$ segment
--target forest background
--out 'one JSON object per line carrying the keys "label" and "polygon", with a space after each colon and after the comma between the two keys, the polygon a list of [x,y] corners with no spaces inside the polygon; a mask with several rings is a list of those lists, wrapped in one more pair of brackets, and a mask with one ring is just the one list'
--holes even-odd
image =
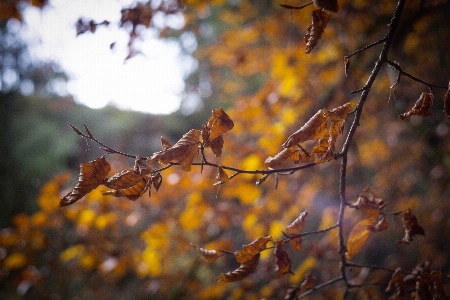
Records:
{"label": "forest background", "polygon": [[[334,160],[284,176],[270,176],[262,183],[262,174],[241,174],[217,186],[217,168],[193,166],[189,174],[174,166],[162,172],[161,188],[134,201],[102,195],[102,186],[66,209],[58,207],[60,200],[76,183],[80,164],[104,155],[92,142],[88,153],[86,142],[68,126],[67,121],[82,129],[85,122],[95,137],[112,148],[135,155],[148,156],[160,150],[160,135],[174,143],[191,128],[201,129],[208,121],[212,109],[223,107],[234,123],[234,128],[225,134],[222,158],[207,157],[218,164],[244,170],[267,170],[266,159],[280,152],[284,141],[322,108],[330,110],[349,102],[358,103],[360,93],[349,94],[364,86],[380,53],[381,43],[350,57],[350,66],[343,64],[345,56],[383,39],[396,6],[396,2],[340,1],[338,13],[332,13],[324,32],[315,49],[306,55],[304,36],[311,21],[312,5],[301,10],[285,8],[279,4],[298,6],[298,1],[218,1],[208,2],[153,1],[134,5],[123,10],[130,35],[130,53],[134,53],[140,29],[158,30],[161,38],[177,39],[185,32],[194,33],[198,46],[194,54],[200,66],[186,81],[186,92],[199,94],[203,107],[188,117],[178,112],[168,116],[154,116],[120,111],[111,107],[95,111],[76,105],[71,97],[58,98],[45,88],[52,79],[66,76],[50,63],[26,64],[26,45],[6,27],[10,18],[20,19],[20,1],[3,1],[2,30],[2,79],[7,69],[15,68],[20,79],[9,87],[3,79],[1,93],[1,193],[2,197],[0,248],[2,298],[90,298],[121,299],[125,298],[178,299],[276,299],[299,296],[304,278],[312,275],[317,284],[328,282],[339,275],[339,241],[335,229],[304,236],[301,252],[285,247],[293,274],[278,275],[274,270],[276,263],[271,250],[261,251],[261,262],[256,270],[238,282],[219,285],[214,278],[239,266],[233,252],[261,237],[271,236],[274,241],[281,239],[286,228],[304,211],[309,211],[303,232],[319,231],[335,225],[339,212],[340,161]],[[445,233],[449,230],[449,184],[450,174],[449,121],[442,109],[450,75],[448,50],[450,46],[450,6],[447,1],[406,1],[388,57],[411,77],[398,75],[398,69],[385,65],[374,82],[348,153],[346,195],[348,203],[355,203],[366,187],[384,201],[383,214],[390,225],[385,231],[372,234],[352,259],[355,265],[345,271],[353,287],[336,282],[314,291],[314,297],[385,299],[390,295],[403,297],[399,290],[384,292],[398,266],[407,273],[441,270],[440,277],[448,296],[450,239]],[[413,211],[426,235],[418,235],[409,243],[395,243],[405,235],[400,212]],[[186,24],[182,31],[153,27],[151,18],[154,11],[166,14],[183,14]],[[413,116],[405,121],[396,116],[409,111],[423,92],[430,92],[431,86],[434,97],[429,116]],[[346,240],[361,217],[357,209],[348,206],[342,226]],[[108,154],[114,172],[132,167],[135,161]],[[215,249],[224,256],[208,264],[195,249]],[[19,87],[22,80],[33,80],[37,92],[27,97],[19,93]],[[82,19],[88,25],[79,34],[94,34],[98,25]],[[337,138],[337,150],[342,146],[351,122],[347,120],[343,134]],[[404,292],[415,296],[420,292],[412,288]],[[30,5],[45,6],[45,2],[34,2]]]}

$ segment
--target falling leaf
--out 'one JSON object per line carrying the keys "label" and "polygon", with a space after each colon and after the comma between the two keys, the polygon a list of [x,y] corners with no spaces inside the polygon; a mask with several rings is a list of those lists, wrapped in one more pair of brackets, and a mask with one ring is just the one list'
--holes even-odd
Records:
{"label": "falling leaf", "polygon": [[313,0],[313,2],[316,7],[325,9],[333,12],[336,13],[339,11],[339,7],[337,1],[338,0]]}
{"label": "falling leaf", "polygon": [[109,163],[102,157],[89,162],[84,162],[80,164],[80,172],[78,182],[74,189],[61,199],[60,206],[66,206],[70,205],[74,203],[80,199],[85,195],[90,192],[101,184],[102,184],[105,178],[111,169]]}
{"label": "falling leaf", "polygon": [[398,118],[401,120],[408,118],[412,115],[423,116],[429,116],[432,114],[428,111],[433,103],[434,97],[432,93],[423,92],[420,97],[416,102],[412,109],[405,113],[398,115]]}
{"label": "falling leaf", "polygon": [[448,118],[449,116],[450,118],[450,83],[449,81],[449,86],[444,98],[444,111]]}
{"label": "falling leaf", "polygon": [[140,180],[133,185],[125,188],[112,190],[102,191],[103,196],[104,195],[110,195],[116,197],[125,197],[130,200],[134,201],[140,198],[145,192],[148,188],[148,182],[145,178],[141,177]]}
{"label": "falling leaf", "polygon": [[408,209],[408,210],[404,212],[402,216],[403,226],[405,230],[405,235],[403,239],[396,242],[399,243],[404,243],[408,244],[413,240],[413,236],[418,235],[425,235],[424,229],[418,224],[418,220],[417,219],[412,213],[410,209]]}
{"label": "falling leaf", "polygon": [[310,273],[312,272],[308,272],[305,277],[305,279],[300,286],[302,290],[307,290],[312,288],[316,285],[317,281],[317,279]]}
{"label": "falling leaf", "polygon": [[154,153],[151,159],[154,160],[158,160],[161,164],[166,164],[172,161],[179,162],[183,171],[191,171],[191,165],[193,161],[197,155],[199,150],[198,145],[201,132],[195,129],[192,129],[187,133],[174,145],[170,148]]}
{"label": "falling leaf", "polygon": [[255,255],[249,260],[244,263],[240,263],[242,264],[236,270],[225,273],[223,273],[219,276],[216,279],[219,285],[223,285],[229,282],[233,282],[238,281],[248,276],[253,273],[256,269],[259,262],[260,254],[258,253]]}
{"label": "falling leaf", "polygon": [[196,251],[200,253],[201,256],[205,258],[208,262],[213,262],[223,255],[223,253],[220,253],[215,250],[207,250],[196,245],[192,243],[190,243],[191,247],[193,247]]}
{"label": "falling leaf", "polygon": [[284,241],[279,241],[275,243],[275,251],[274,251],[276,258],[276,265],[275,272],[279,275],[283,275],[289,273],[294,274],[291,270],[291,262],[287,252],[283,249],[284,247]]}
{"label": "falling leaf", "polygon": [[272,239],[271,235],[266,237],[261,237],[249,244],[243,246],[241,250],[237,251],[235,255],[238,262],[242,264],[252,259],[255,255],[259,255],[259,252],[267,248],[266,247],[267,242],[272,240]]}
{"label": "falling leaf", "polygon": [[229,181],[229,177],[227,173],[224,171],[222,166],[219,166],[218,170],[218,174],[217,174],[216,178],[218,181],[213,185],[217,185],[225,183]]}
{"label": "falling leaf", "polygon": [[206,127],[208,131],[208,135],[207,142],[215,140],[216,138],[220,136],[224,133],[230,130],[234,127],[234,123],[221,107],[220,109],[214,109],[212,112],[212,116],[209,120]]}
{"label": "falling leaf", "polygon": [[347,250],[346,255],[347,259],[351,259],[355,255],[360,252],[360,251],[366,242],[371,232],[369,229],[373,224],[371,220],[363,219],[356,224],[352,229],[349,236],[347,243]]}
{"label": "falling leaf", "polygon": [[322,138],[327,131],[328,111],[325,109],[321,109],[303,126],[289,137],[286,142],[283,143],[282,147],[285,148],[293,147],[294,146],[305,141],[311,140],[318,139]]}
{"label": "falling leaf", "polygon": [[320,9],[312,11],[312,24],[308,26],[306,35],[304,39],[306,44],[306,54],[310,53],[316,46],[322,35],[330,17],[328,13]]}

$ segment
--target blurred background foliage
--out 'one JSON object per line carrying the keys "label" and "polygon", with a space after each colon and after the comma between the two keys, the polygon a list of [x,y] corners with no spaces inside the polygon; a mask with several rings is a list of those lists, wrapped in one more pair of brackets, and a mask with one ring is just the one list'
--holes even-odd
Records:
{"label": "blurred background foliage", "polygon": [[[369,76],[381,45],[352,57],[348,77],[344,75],[343,57],[383,37],[395,7],[395,2],[339,1],[340,11],[332,16],[316,49],[306,56],[303,37],[311,20],[311,7],[299,11],[283,9],[279,4],[299,5],[298,1],[167,1],[136,4],[135,8],[157,7],[168,14],[180,8],[186,23],[182,31],[160,30],[160,38],[179,38],[182,46],[185,39],[195,37],[198,49],[193,53],[200,65],[186,82],[186,99],[194,94],[202,99],[203,108],[187,116],[179,112],[163,117],[120,111],[110,106],[97,111],[80,106],[69,96],[59,97],[52,88],[52,81],[67,79],[62,70],[50,62],[33,62],[27,58],[27,46],[7,27],[12,18],[20,19],[21,1],[2,1],[0,5],[10,7],[10,15],[1,14],[1,77],[0,190],[2,201],[0,243],[0,279],[2,298],[51,299],[281,299],[289,287],[299,285],[309,270],[322,283],[339,274],[336,231],[305,237],[303,252],[289,251],[295,275],[275,276],[273,255],[265,250],[256,272],[241,282],[218,286],[215,279],[219,274],[239,267],[232,255],[223,257],[213,264],[206,264],[189,245],[191,241],[205,248],[233,251],[261,236],[282,237],[282,230],[304,210],[310,211],[304,232],[333,226],[337,217],[339,165],[334,161],[287,176],[271,177],[259,187],[254,184],[261,176],[240,175],[221,186],[214,186],[216,169],[194,169],[188,174],[174,167],[164,171],[161,190],[134,202],[100,195],[100,187],[72,206],[63,209],[58,207],[60,199],[76,181],[79,163],[104,155],[95,147],[86,153],[87,144],[66,125],[67,121],[79,127],[85,122],[96,137],[109,146],[127,153],[147,156],[160,149],[159,139],[162,134],[174,144],[190,128],[201,129],[213,108],[223,107],[236,125],[227,135],[220,164],[250,170],[266,168],[263,161],[281,151],[281,144],[320,108],[331,109],[349,101],[357,102],[359,94],[349,95],[351,91],[361,88]],[[449,121],[442,111],[445,89],[434,88],[435,100],[430,117],[413,117],[406,121],[399,121],[396,115],[410,109],[427,86],[403,77],[394,91],[390,88],[397,78],[396,71],[387,67],[379,75],[372,89],[349,154],[346,200],[353,203],[366,186],[389,203],[385,210],[391,225],[387,231],[373,235],[353,261],[409,270],[425,259],[431,259],[433,269],[440,269],[449,295],[450,235],[444,234],[450,230],[450,168]],[[409,73],[428,82],[446,86],[450,77],[448,50],[450,46],[450,5],[446,0],[408,1],[389,57]],[[386,299],[385,289],[392,273],[364,268],[352,270],[348,276],[356,283],[379,280],[387,284],[354,289],[349,297],[356,299]],[[411,208],[427,235],[415,238],[411,245],[395,243],[403,237],[401,218],[390,213]],[[315,298],[342,298],[342,289],[337,284],[316,292]],[[115,171],[132,166],[132,161],[119,157],[108,157]],[[346,234],[361,217],[350,208],[346,214]],[[151,18],[123,20],[137,26],[152,27]],[[131,46],[138,35],[130,29]],[[33,93],[26,92],[31,83]]]}

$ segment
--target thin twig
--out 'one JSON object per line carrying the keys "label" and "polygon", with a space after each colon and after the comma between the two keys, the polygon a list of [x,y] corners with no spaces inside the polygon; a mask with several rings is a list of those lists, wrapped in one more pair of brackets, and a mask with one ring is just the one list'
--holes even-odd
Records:
{"label": "thin twig", "polygon": [[299,295],[297,299],[300,299],[305,297],[309,295],[315,291],[332,284],[339,281],[343,280],[343,278],[341,277],[337,277],[321,284],[315,286],[310,289],[304,293],[300,295]]}
{"label": "thin twig", "polygon": [[446,86],[438,85],[430,83],[429,83],[414,76],[404,71],[403,70],[398,63],[395,62],[388,59],[386,61],[389,65],[397,70],[400,74],[410,78],[411,79],[418,82],[428,86],[429,87],[435,87],[444,89],[448,89],[448,87]]}
{"label": "thin twig", "polygon": [[377,269],[382,270],[393,273],[396,271],[385,267],[373,265],[364,265],[351,262],[346,262],[346,265],[351,267],[362,268]]}
{"label": "thin twig", "polygon": [[299,6],[293,6],[284,4],[280,4],[281,7],[288,9],[302,9],[314,3],[312,2],[306,4],[305,5]]}
{"label": "thin twig", "polygon": [[386,37],[378,41],[364,47],[346,56],[343,57],[348,59],[353,56],[370,48],[386,41]]}

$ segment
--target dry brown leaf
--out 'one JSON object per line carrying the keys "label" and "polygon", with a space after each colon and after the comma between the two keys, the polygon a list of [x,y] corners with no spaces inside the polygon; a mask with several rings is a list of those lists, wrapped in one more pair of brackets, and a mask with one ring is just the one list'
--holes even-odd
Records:
{"label": "dry brown leaf", "polygon": [[310,160],[315,163],[317,164],[326,162],[332,160],[334,157],[334,153],[336,137],[331,135],[329,133],[325,134],[323,138],[318,141],[318,145],[313,148],[310,154]]}
{"label": "dry brown leaf", "polygon": [[227,173],[224,171],[222,166],[219,166],[218,170],[218,174],[217,174],[216,178],[218,181],[213,185],[217,185],[225,183],[229,181],[229,177]]}
{"label": "dry brown leaf", "polygon": [[355,255],[360,252],[360,251],[366,242],[371,232],[369,229],[373,224],[372,220],[364,219],[356,224],[352,229],[349,236],[347,243],[347,250],[346,255],[347,259],[351,259]]}
{"label": "dry brown leaf", "polygon": [[291,262],[287,252],[284,249],[284,241],[277,241],[275,244],[275,251],[274,251],[276,258],[276,265],[275,272],[279,275],[283,275],[289,273],[294,274],[291,270]]}
{"label": "dry brown leaf", "polygon": [[151,179],[151,183],[154,187],[156,191],[158,191],[162,183],[162,177],[160,173],[156,173],[152,175],[150,181]]}
{"label": "dry brown leaf", "polygon": [[333,12],[336,13],[339,11],[339,7],[337,1],[338,0],[313,0],[313,2],[316,7],[325,9]]}
{"label": "dry brown leaf", "polygon": [[429,116],[432,114],[428,111],[433,103],[434,97],[432,93],[423,92],[419,98],[416,102],[412,109],[405,113],[398,115],[398,118],[401,120],[408,118],[412,115],[423,116]]}
{"label": "dry brown leaf", "polygon": [[448,118],[449,117],[450,119],[450,83],[449,81],[449,86],[444,98],[444,111]]}
{"label": "dry brown leaf", "polygon": [[300,149],[295,149],[294,147],[290,147],[284,149],[276,155],[274,157],[270,157],[266,159],[265,164],[268,164],[269,169],[270,168],[275,168],[281,165],[283,162],[288,161],[292,161],[297,164],[300,163],[308,162],[309,160],[309,154],[308,154],[304,151]]}
{"label": "dry brown leaf", "polygon": [[332,121],[332,123],[330,127],[334,129],[332,133],[330,129],[330,135],[336,135],[342,133],[345,120],[348,114],[355,108],[355,104],[353,102],[349,102],[345,104],[333,109],[328,112],[329,116]]}
{"label": "dry brown leaf", "polygon": [[302,250],[302,237],[297,237],[289,240],[289,243],[292,248],[293,249],[298,252],[301,252]]}
{"label": "dry brown leaf", "polygon": [[74,203],[80,199],[85,195],[90,192],[101,184],[102,184],[111,169],[109,163],[102,157],[89,162],[84,162],[80,164],[80,172],[78,182],[74,189],[61,199],[60,206],[66,206],[70,205]]}
{"label": "dry brown leaf", "polygon": [[214,109],[212,112],[212,116],[209,120],[207,124],[207,130],[209,131],[208,138],[207,142],[212,141],[223,134],[224,133],[230,130],[234,127],[234,123],[221,107],[220,109]]}
{"label": "dry brown leaf", "polygon": [[103,191],[102,192],[103,195],[108,195],[116,197],[125,197],[130,200],[134,201],[140,198],[145,192],[148,188],[148,182],[146,178],[141,177],[139,181],[135,184],[126,188],[120,189],[111,190]]}
{"label": "dry brown leaf", "polygon": [[413,236],[418,235],[425,235],[424,229],[418,224],[418,220],[417,219],[412,213],[410,209],[407,209],[402,215],[403,226],[405,230],[405,235],[403,239],[396,242],[399,243],[405,243],[409,244],[413,239]]}
{"label": "dry brown leaf", "polygon": [[312,272],[308,272],[305,277],[305,279],[300,286],[302,290],[306,290],[310,289],[316,285],[317,281],[317,279],[310,273]]}
{"label": "dry brown leaf", "polygon": [[237,251],[235,255],[238,262],[242,264],[252,259],[255,255],[259,255],[259,252],[267,248],[266,247],[267,242],[272,240],[272,239],[271,235],[266,237],[261,237],[249,244],[243,246],[241,250]]}
{"label": "dry brown leaf", "polygon": [[376,224],[368,228],[373,232],[378,232],[386,230],[389,226],[389,224],[387,220],[385,215],[383,215],[378,221]]}
{"label": "dry brown leaf", "polygon": [[253,273],[256,269],[259,262],[260,254],[258,253],[249,260],[244,263],[241,263],[240,267],[233,271],[227,272],[228,273],[223,273],[217,277],[217,281],[219,285],[223,285],[229,282],[233,282],[238,281],[248,276]]}
{"label": "dry brown leaf", "polygon": [[223,253],[219,253],[218,251],[214,250],[208,250],[200,247],[192,243],[190,243],[191,247],[193,247],[196,251],[200,253],[200,255],[204,258],[209,262],[213,262],[223,255]]}
{"label": "dry brown leaf", "polygon": [[117,190],[124,189],[128,188],[135,185],[141,180],[143,179],[143,176],[137,172],[133,169],[129,170],[125,170],[119,173],[114,174],[113,176],[103,183],[103,184],[109,188]]}
{"label": "dry brown leaf", "polygon": [[296,146],[298,144],[308,140],[313,140],[322,138],[326,134],[327,130],[328,112],[326,109],[321,109],[311,118],[309,119],[307,123],[289,137],[286,142],[283,143],[282,148],[288,148]]}
{"label": "dry brown leaf", "polygon": [[222,136],[220,136],[209,142],[208,146],[210,147],[214,154],[217,158],[221,157],[223,145],[224,145],[224,141]]}
{"label": "dry brown leaf", "polygon": [[299,234],[306,224],[306,218],[309,214],[309,211],[305,211],[301,213],[300,213],[299,217],[296,218],[291,224],[286,227],[286,233],[292,236]]}
{"label": "dry brown leaf", "polygon": [[161,136],[161,146],[162,150],[167,150],[172,147],[172,145],[165,137]]}
{"label": "dry brown leaf", "polygon": [[312,11],[312,24],[308,26],[306,36],[305,34],[306,52],[307,54],[311,52],[316,46],[322,35],[330,17],[328,13],[320,9]]}
{"label": "dry brown leaf", "polygon": [[170,148],[154,153],[151,159],[154,160],[158,160],[161,164],[166,164],[172,161],[179,162],[183,171],[191,171],[191,165],[193,161],[198,154],[199,149],[198,145],[201,132],[195,129],[192,129],[187,133],[174,145]]}
{"label": "dry brown leaf", "polygon": [[403,299],[404,296],[406,299],[406,295],[404,289],[405,289],[405,285],[403,281],[403,275],[401,269],[402,268],[397,268],[395,272],[393,274],[390,281],[389,282],[388,286],[385,291],[388,293],[392,293],[392,292],[396,291],[396,295],[394,295],[398,298],[392,298],[395,299]]}

